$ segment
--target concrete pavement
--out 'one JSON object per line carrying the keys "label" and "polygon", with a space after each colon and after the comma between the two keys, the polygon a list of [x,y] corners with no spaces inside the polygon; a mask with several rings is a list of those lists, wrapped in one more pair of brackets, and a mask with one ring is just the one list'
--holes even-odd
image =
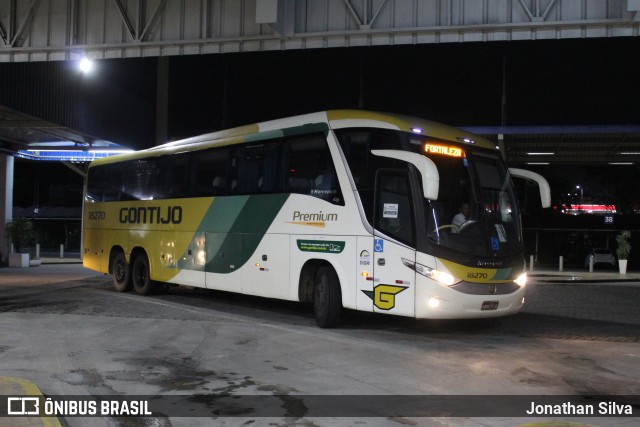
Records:
{"label": "concrete pavement", "polygon": [[[610,269],[596,269],[592,272],[582,269],[565,269],[561,271],[547,267],[537,267],[533,270],[527,270],[530,280],[545,282],[578,282],[591,283],[614,282],[636,284],[640,285],[640,271],[629,271],[625,274],[619,274],[618,270]],[[101,274],[85,269],[72,267],[73,264],[82,264],[82,259],[75,257],[67,257],[63,258],[53,257],[42,257],[42,263],[39,267],[23,268],[0,268],[0,285],[11,285],[22,283],[38,283],[43,284],[59,282],[57,275],[46,277],[51,270],[47,266],[58,265],[69,265],[69,269],[74,271],[73,275],[78,275],[77,279]]]}
{"label": "concrete pavement", "polygon": [[569,282],[592,283],[600,283],[611,282],[626,283],[640,285],[640,272],[634,271],[629,271],[625,274],[621,274],[616,270],[602,270],[598,269],[591,272],[585,270],[575,269],[560,271],[547,268],[541,268],[531,271],[527,271],[529,278],[538,282]]}
{"label": "concrete pavement", "polygon": [[[73,286],[73,282],[90,278],[108,281],[110,277],[83,268],[78,259],[62,259],[52,258],[43,260],[43,264],[38,267],[26,268],[6,268],[0,269],[0,289],[28,288],[53,284],[59,284],[65,286]],[[593,272],[574,270],[560,272],[549,269],[537,269],[529,272],[531,282],[538,284],[551,283],[583,284],[603,287],[610,283],[627,286],[640,286],[640,272],[630,272],[625,275],[621,275],[615,271],[597,270]],[[41,395],[37,385],[22,378],[0,376],[0,395],[7,396],[16,395]],[[60,425],[55,417],[46,417],[40,418],[32,417],[14,418],[8,419],[0,419],[0,425],[23,426]]]}

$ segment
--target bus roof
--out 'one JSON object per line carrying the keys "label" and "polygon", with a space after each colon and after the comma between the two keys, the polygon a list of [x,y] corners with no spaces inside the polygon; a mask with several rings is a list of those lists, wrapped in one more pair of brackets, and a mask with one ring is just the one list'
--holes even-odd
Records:
{"label": "bus roof", "polygon": [[484,138],[454,127],[431,121],[409,116],[362,110],[330,110],[252,124],[205,134],[167,143],[147,149],[96,160],[90,165],[103,164],[127,160],[202,149],[214,146],[224,146],[269,139],[281,136],[300,134],[344,128],[363,127],[381,128],[412,132],[421,135],[449,141],[470,143],[486,148],[495,149],[495,144]]}

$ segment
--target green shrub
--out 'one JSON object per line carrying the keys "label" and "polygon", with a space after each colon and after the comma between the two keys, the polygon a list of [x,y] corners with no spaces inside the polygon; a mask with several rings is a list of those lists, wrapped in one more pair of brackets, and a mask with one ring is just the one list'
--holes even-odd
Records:
{"label": "green shrub", "polygon": [[10,241],[14,246],[17,253],[21,253],[28,250],[30,245],[34,244],[35,238],[35,231],[32,223],[30,219],[22,217],[16,218],[6,224],[6,234]]}
{"label": "green shrub", "polygon": [[615,238],[617,245],[616,252],[618,259],[628,259],[631,250],[631,246],[629,241],[631,237],[631,232],[627,230],[624,230],[617,234]]}

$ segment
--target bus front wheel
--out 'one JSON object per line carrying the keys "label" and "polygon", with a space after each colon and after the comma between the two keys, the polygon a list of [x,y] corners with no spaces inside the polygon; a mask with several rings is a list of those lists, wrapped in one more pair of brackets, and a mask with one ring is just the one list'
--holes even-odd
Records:
{"label": "bus front wheel", "polygon": [[132,279],[134,290],[140,295],[147,295],[151,293],[153,284],[150,278],[150,273],[149,262],[147,256],[142,254],[136,257],[133,263],[132,272]]}
{"label": "bus front wheel", "polygon": [[113,282],[115,289],[120,292],[125,292],[131,289],[131,281],[129,265],[127,264],[125,256],[123,252],[118,252],[115,256],[113,260],[112,266]]}
{"label": "bus front wheel", "polygon": [[318,270],[315,276],[314,293],[314,312],[317,325],[322,328],[332,328],[337,325],[342,307],[340,285],[338,277],[333,268],[326,266],[321,266]]}

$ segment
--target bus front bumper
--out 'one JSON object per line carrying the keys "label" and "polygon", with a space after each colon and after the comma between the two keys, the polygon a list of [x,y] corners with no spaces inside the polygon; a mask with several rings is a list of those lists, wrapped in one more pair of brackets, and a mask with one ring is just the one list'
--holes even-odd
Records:
{"label": "bus front bumper", "polygon": [[478,295],[466,294],[431,282],[428,286],[417,286],[416,295],[416,318],[435,319],[459,319],[488,318],[505,316],[517,313],[524,306],[525,286],[521,287],[513,293],[498,295]]}

